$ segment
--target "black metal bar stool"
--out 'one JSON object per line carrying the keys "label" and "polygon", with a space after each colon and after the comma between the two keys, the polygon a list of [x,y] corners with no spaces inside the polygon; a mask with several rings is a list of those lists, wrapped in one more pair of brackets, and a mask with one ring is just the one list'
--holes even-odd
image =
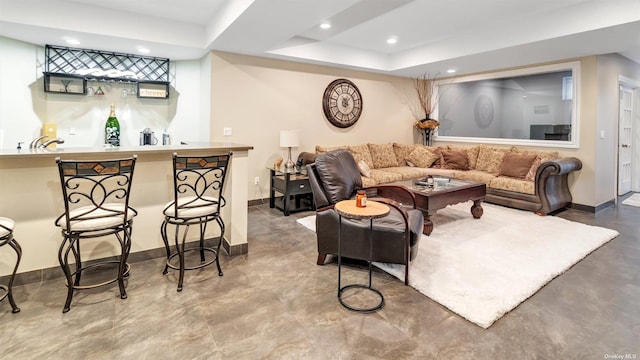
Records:
{"label": "black metal bar stool", "polygon": [[[90,289],[110,284],[117,281],[122,299],[126,299],[124,279],[129,274],[129,266],[127,260],[130,250],[133,218],[137,215],[137,211],[129,206],[129,199],[136,158],[134,157],[110,160],[88,161],[76,161],[56,159],[60,176],[65,212],[55,220],[55,225],[61,228],[63,238],[58,255],[61,267],[65,275],[68,291],[63,313],[69,312],[74,290]],[[82,265],[80,244],[88,239],[105,237],[114,234],[119,246],[117,260],[98,260]],[[81,275],[86,270],[108,264],[117,264],[117,274],[111,279],[92,284],[81,284]]]}
{"label": "black metal bar stool", "polygon": [[0,296],[0,302],[7,297],[12,308],[12,312],[17,313],[21,309],[17,306],[13,297],[12,288],[20,261],[22,254],[22,250],[20,246],[13,236],[14,221],[8,218],[0,217],[0,248],[8,244],[16,253],[17,259],[12,273],[9,279],[8,286],[0,285],[0,289],[5,293]]}
{"label": "black metal bar stool", "polygon": [[[223,276],[219,260],[220,249],[225,230],[225,226],[220,214],[220,210],[226,203],[223,194],[224,182],[232,154],[232,152],[221,155],[193,156],[178,156],[175,152],[173,155],[174,191],[174,200],[167,204],[163,210],[164,220],[161,226],[161,233],[165,246],[167,259],[163,274],[167,274],[169,268],[179,270],[179,275],[177,291],[182,291],[185,270],[199,269],[215,262],[217,266],[219,276]],[[207,224],[214,220],[220,228],[220,238],[216,248],[206,247],[204,243]],[[188,232],[190,225],[199,225],[199,244],[191,248],[185,248]],[[185,265],[185,252],[200,251],[200,263],[195,265]],[[166,229],[169,224],[175,225],[175,252],[171,252]],[[213,259],[205,260],[205,252],[213,253]],[[181,241],[179,234],[181,225],[185,227]],[[177,264],[171,262],[177,255],[178,259]]]}

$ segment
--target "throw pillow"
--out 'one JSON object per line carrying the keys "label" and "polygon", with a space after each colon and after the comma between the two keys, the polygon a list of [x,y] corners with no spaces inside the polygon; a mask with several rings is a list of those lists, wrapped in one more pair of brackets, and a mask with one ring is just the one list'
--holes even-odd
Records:
{"label": "throw pillow", "polygon": [[371,177],[371,170],[367,164],[362,160],[361,159],[358,163],[358,168],[360,172],[361,175],[366,177],[369,178]]}
{"label": "throw pillow", "polygon": [[511,177],[520,179],[524,179],[531,167],[537,156],[536,154],[520,154],[509,152],[504,155],[500,170],[498,175]]}
{"label": "throw pillow", "polygon": [[427,168],[431,166],[436,160],[440,159],[440,155],[435,154],[424,147],[416,147],[406,159],[406,161],[411,163],[418,167]]}
{"label": "throw pillow", "polygon": [[367,144],[352,146],[348,146],[348,149],[352,154],[357,164],[362,159],[370,168],[374,168],[373,160],[369,151]]}
{"label": "throw pillow", "polygon": [[467,148],[467,154],[469,165],[469,169],[475,169],[479,152],[479,146],[472,146],[474,147]]}
{"label": "throw pillow", "polygon": [[501,166],[504,154],[510,150],[508,149],[493,148],[488,146],[480,145],[479,149],[478,156],[476,163],[476,170],[484,171],[493,174],[498,174]]}
{"label": "throw pillow", "polygon": [[374,168],[381,168],[394,167],[398,166],[398,164],[392,142],[387,144],[368,144],[369,149],[372,159]]}
{"label": "throw pillow", "polygon": [[441,167],[444,169],[461,170],[469,170],[469,164],[466,150],[441,150],[442,158],[443,163]]}
{"label": "throw pillow", "polygon": [[438,147],[422,145],[416,145],[416,147],[419,147],[425,149],[430,152],[434,154],[438,157],[430,167],[435,168],[441,168],[442,160],[441,150],[448,150],[448,148],[446,147],[438,146]]}
{"label": "throw pillow", "polygon": [[556,152],[539,152],[537,156],[527,174],[524,179],[530,181],[535,181],[536,174],[539,167],[543,162],[550,160],[557,159],[559,154]]}
{"label": "throw pillow", "polygon": [[334,150],[339,149],[345,149],[349,148],[345,145],[339,146],[324,146],[316,145],[315,150],[316,154],[319,154]]}
{"label": "throw pillow", "polygon": [[416,144],[407,144],[393,143],[393,148],[395,153],[398,166],[402,166],[405,165],[405,160],[409,155],[416,147]]}

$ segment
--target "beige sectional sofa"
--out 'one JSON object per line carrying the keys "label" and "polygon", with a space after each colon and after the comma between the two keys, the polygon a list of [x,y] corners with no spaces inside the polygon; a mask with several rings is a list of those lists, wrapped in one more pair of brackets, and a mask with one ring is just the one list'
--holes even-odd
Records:
{"label": "beige sectional sofa", "polygon": [[513,147],[503,147],[486,145],[429,147],[418,144],[387,143],[338,146],[330,147],[316,146],[316,154],[340,148],[350,150],[359,166],[364,186],[389,183],[402,180],[417,179],[428,175],[443,176],[486,183],[487,187],[487,195],[485,201],[535,212],[544,215],[568,206],[572,200],[567,177],[570,172],[580,170],[582,165],[580,160],[572,157],[560,158],[557,152],[538,151]]}

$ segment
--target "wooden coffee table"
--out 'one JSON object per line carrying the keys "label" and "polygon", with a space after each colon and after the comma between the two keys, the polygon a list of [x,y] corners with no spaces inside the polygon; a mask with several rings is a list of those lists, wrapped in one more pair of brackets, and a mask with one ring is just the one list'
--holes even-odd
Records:
{"label": "wooden coffee table", "polygon": [[[445,184],[438,183],[432,188],[421,185],[416,185],[414,180],[396,182],[392,185],[400,185],[405,187],[411,191],[415,196],[416,200],[416,207],[424,213],[424,221],[423,234],[430,235],[433,230],[433,223],[430,218],[438,210],[457,203],[469,201],[473,201],[471,208],[471,214],[475,219],[479,219],[483,213],[482,202],[485,198],[486,194],[486,184],[482,183],[454,179],[450,179]],[[402,201],[397,198],[396,201]],[[384,196],[384,194],[379,195]]]}

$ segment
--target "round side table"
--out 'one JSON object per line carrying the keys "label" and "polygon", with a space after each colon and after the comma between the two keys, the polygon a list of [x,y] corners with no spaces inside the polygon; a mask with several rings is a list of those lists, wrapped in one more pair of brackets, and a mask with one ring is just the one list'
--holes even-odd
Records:
{"label": "round side table", "polygon": [[[361,312],[373,312],[380,309],[384,306],[384,297],[380,291],[372,287],[372,247],[373,219],[385,217],[389,214],[390,210],[387,205],[374,201],[367,201],[367,207],[356,207],[356,200],[345,200],[337,203],[334,208],[339,216],[338,239],[338,298],[341,305],[350,310]],[[356,284],[347,285],[342,288],[341,284],[341,227],[343,217],[350,219],[368,219],[370,223],[369,226],[369,255],[367,260],[369,268],[369,280],[368,285]],[[361,288],[369,290],[375,293],[380,297],[380,301],[377,305],[367,308],[359,308],[346,304],[341,297],[344,291],[352,288]]]}

